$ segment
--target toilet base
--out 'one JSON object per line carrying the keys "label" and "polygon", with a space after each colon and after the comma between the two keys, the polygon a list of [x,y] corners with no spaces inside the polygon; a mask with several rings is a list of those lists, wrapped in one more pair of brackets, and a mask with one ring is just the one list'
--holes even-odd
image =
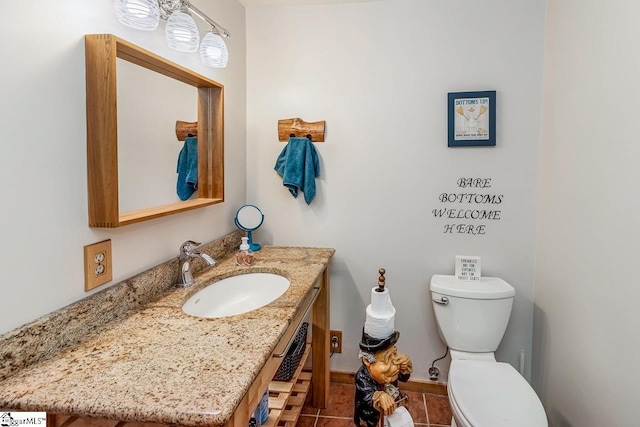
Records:
{"label": "toilet base", "polygon": [[462,427],[492,426],[525,427],[548,427],[545,411],[538,397],[525,379],[508,363],[458,359],[451,362],[447,389],[453,418],[451,426]]}
{"label": "toilet base", "polygon": [[466,423],[463,419],[458,422],[456,420],[456,415],[457,413],[460,417],[459,409],[457,405],[455,400],[451,394],[451,390],[452,389],[448,388],[448,395],[452,413],[451,426],[452,427],[470,427],[468,423]]}

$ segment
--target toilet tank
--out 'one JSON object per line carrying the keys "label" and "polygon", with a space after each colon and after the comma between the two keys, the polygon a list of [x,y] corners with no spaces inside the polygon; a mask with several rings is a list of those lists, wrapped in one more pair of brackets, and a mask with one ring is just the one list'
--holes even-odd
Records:
{"label": "toilet tank", "polygon": [[434,312],[441,337],[450,349],[467,352],[494,352],[500,344],[509,320],[515,293],[515,289],[502,279],[494,277],[482,277],[479,282],[459,281],[454,276],[444,275],[434,275],[431,280],[430,287]]}

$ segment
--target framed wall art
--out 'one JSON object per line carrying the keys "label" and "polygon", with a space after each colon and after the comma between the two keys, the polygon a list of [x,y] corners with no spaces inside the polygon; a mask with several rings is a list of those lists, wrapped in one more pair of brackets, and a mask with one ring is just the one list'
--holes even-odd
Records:
{"label": "framed wall art", "polygon": [[448,147],[473,146],[496,146],[496,91],[477,91],[475,92],[462,92],[448,93]]}

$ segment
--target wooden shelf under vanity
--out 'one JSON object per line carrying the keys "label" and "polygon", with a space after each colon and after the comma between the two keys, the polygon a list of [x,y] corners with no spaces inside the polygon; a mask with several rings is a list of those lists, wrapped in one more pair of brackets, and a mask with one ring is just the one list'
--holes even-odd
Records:
{"label": "wooden shelf under vanity", "polygon": [[312,375],[310,371],[304,370],[305,363],[310,353],[311,344],[307,343],[303,356],[291,380],[287,381],[271,381],[268,388],[269,396],[269,415],[267,421],[262,425],[266,427],[295,427],[311,385]]}

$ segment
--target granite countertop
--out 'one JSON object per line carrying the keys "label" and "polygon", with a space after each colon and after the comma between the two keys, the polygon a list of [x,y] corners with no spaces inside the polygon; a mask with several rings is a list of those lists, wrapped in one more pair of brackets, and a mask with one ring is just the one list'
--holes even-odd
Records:
{"label": "granite countertop", "polygon": [[[195,285],[186,289],[171,287],[138,308],[132,309],[93,332],[88,332],[85,339],[61,349],[52,355],[15,371],[0,381],[0,408],[27,411],[44,411],[55,414],[69,414],[126,421],[152,422],[190,426],[222,426],[231,416],[300,307],[303,300],[327,265],[334,249],[266,246],[256,254],[254,265],[247,267],[236,267],[232,254],[197,275]],[[223,278],[249,272],[268,272],[280,274],[290,279],[291,285],[283,295],[268,305],[248,313],[217,319],[197,318],[184,313],[181,307],[190,296],[207,285]]]}

